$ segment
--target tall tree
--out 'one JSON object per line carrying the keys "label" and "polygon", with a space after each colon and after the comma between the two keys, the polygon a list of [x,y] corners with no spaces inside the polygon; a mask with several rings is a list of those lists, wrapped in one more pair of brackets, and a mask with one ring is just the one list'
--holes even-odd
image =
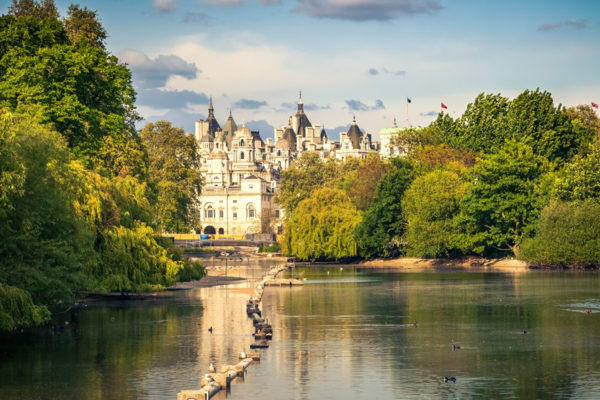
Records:
{"label": "tall tree", "polygon": [[148,123],[139,133],[148,152],[149,160],[149,178],[153,187],[156,202],[155,211],[157,227],[161,230],[171,232],[187,232],[198,227],[199,205],[198,200],[201,188],[201,176],[199,172],[199,158],[194,137],[185,133],[183,129],[174,127],[167,121],[159,121],[155,123]]}
{"label": "tall tree", "polygon": [[104,41],[107,36],[106,32],[99,20],[96,11],[90,10],[86,7],[81,8],[78,4],[71,4],[68,9],[67,16],[63,21],[66,32],[70,40],[74,45],[82,41],[101,48],[104,48]]}
{"label": "tall tree", "polygon": [[442,169],[437,169],[415,179],[406,192],[402,204],[403,209],[406,216],[406,232],[405,237],[407,249],[407,254],[426,258],[445,256],[449,256],[459,248],[459,233],[457,229],[457,217],[460,211],[460,203],[464,196],[467,185],[460,175],[455,172]]}
{"label": "tall tree", "polygon": [[8,14],[20,17],[34,17],[38,19],[51,18],[58,18],[59,14],[57,9],[53,0],[42,0],[38,2],[34,0],[13,0],[11,6],[9,7]]}
{"label": "tall tree", "polygon": [[513,252],[516,256],[521,240],[538,218],[540,210],[545,200],[540,194],[538,185],[543,174],[550,170],[546,158],[534,153],[533,149],[525,143],[510,140],[497,153],[484,155],[479,161],[472,171],[473,180],[467,191],[463,204],[463,212],[473,241],[472,250],[477,253]]}
{"label": "tall tree", "polygon": [[281,180],[276,197],[277,203],[285,209],[286,216],[289,216],[297,206],[300,201],[309,197],[314,190],[323,186],[334,180],[337,176],[337,162],[331,158],[324,162],[318,154],[313,152],[305,152],[288,168],[281,173]]}
{"label": "tall tree", "polygon": [[402,206],[402,199],[406,190],[414,178],[415,174],[413,165],[408,159],[398,157],[392,160],[389,172],[381,178],[377,186],[375,196],[370,206],[365,213],[363,219],[357,228],[356,235],[361,257],[369,258],[381,256],[387,257],[396,256],[403,250],[400,246],[401,238],[404,233],[406,220]]}

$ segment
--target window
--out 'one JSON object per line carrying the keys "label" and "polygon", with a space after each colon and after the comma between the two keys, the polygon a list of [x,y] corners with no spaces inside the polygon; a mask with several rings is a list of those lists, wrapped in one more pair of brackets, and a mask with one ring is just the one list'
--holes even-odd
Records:
{"label": "window", "polygon": [[244,141],[242,138],[240,141],[240,146],[243,146],[244,145]]}
{"label": "window", "polygon": [[254,219],[256,214],[256,212],[255,208],[253,204],[249,204],[247,208],[247,215],[248,219]]}
{"label": "window", "polygon": [[231,202],[236,203],[237,203],[237,200],[234,200]]}
{"label": "window", "polygon": [[280,217],[280,210],[275,210],[275,217],[278,218]]}
{"label": "window", "polygon": [[214,217],[215,216],[213,207],[210,205],[208,205],[205,210],[205,217],[208,219],[213,219]]}
{"label": "window", "polygon": [[240,159],[242,159],[243,161],[244,157],[244,152],[241,152],[240,155]]}
{"label": "window", "polygon": [[237,211],[234,211],[232,214],[232,218],[233,220],[237,220]]}
{"label": "window", "polygon": [[224,210],[220,209],[219,212],[219,218],[222,219],[224,218]]}
{"label": "window", "polygon": [[248,187],[250,188],[248,189],[250,189],[254,188],[253,187],[252,183],[251,185],[250,183]]}

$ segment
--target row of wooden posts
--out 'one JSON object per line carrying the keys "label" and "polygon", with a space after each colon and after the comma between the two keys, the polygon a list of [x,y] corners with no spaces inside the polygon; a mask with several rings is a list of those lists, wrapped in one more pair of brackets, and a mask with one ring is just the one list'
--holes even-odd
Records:
{"label": "row of wooden posts", "polygon": [[[260,361],[260,354],[241,351],[239,358],[239,363],[231,365],[222,365],[218,372],[215,370],[204,375],[201,379],[201,388],[193,390],[183,390],[178,393],[177,400],[208,400],[218,392],[223,389],[228,389],[232,380],[239,376],[243,377],[247,368],[251,365],[253,361]],[[251,344],[250,348],[268,348],[268,343],[266,340],[272,338],[272,328],[267,319],[263,317],[259,305],[262,299],[265,286],[267,286],[269,281],[275,280],[277,275],[291,266],[289,264],[272,268],[256,286],[247,304],[247,314],[253,321],[255,343]]]}

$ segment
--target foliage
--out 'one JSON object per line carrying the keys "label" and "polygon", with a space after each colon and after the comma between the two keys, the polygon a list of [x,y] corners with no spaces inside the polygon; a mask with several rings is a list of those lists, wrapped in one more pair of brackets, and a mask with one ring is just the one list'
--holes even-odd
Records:
{"label": "foliage", "polygon": [[[102,46],[102,28],[94,12],[74,6],[70,8],[68,17],[64,20],[67,30],[59,20],[52,1],[37,3],[30,1],[13,2],[12,15],[0,16],[0,101],[0,105],[21,112],[34,108],[43,117],[41,122],[50,122],[67,140],[69,145],[78,156],[85,157],[88,163],[93,164],[105,136],[114,136],[125,143],[135,135],[134,124],[138,116],[134,112],[135,93],[131,83],[131,75],[127,67],[119,63],[117,58],[107,53]],[[54,7],[54,13],[50,17],[44,10]],[[94,29],[99,35],[93,40],[89,37]],[[70,38],[78,40],[71,43]]]}
{"label": "foliage", "polygon": [[418,127],[412,127],[408,128],[400,129],[391,137],[391,145],[400,149],[406,154],[410,154],[419,149],[429,145],[437,145],[441,143],[441,136],[439,130],[429,127],[424,128]]}
{"label": "foliage", "polygon": [[46,307],[34,305],[30,294],[24,290],[9,286],[0,283],[0,331],[12,331],[20,327],[29,327],[38,326],[50,320],[50,313]]}
{"label": "foliage", "polygon": [[459,248],[460,236],[456,228],[457,220],[460,210],[460,203],[465,194],[467,183],[455,172],[442,169],[437,169],[415,179],[406,191],[402,204],[406,217],[407,224],[405,237],[408,255],[431,258],[450,255]]}
{"label": "foliage", "polygon": [[317,153],[311,152],[305,152],[288,168],[281,172],[281,180],[276,197],[277,203],[285,210],[287,219],[291,215],[301,201],[310,197],[313,191],[324,186],[332,181],[336,178],[338,170],[336,160],[330,159],[324,162]]}
{"label": "foliage", "polygon": [[405,219],[402,207],[402,200],[404,193],[414,178],[414,168],[411,162],[403,158],[394,158],[391,164],[389,172],[378,182],[375,195],[370,207],[366,211],[362,220],[356,231],[356,236],[359,246],[361,256],[367,258],[375,257],[382,255],[387,257],[398,255],[401,250],[394,245],[404,233]]}
{"label": "foliage", "polygon": [[34,17],[39,19],[52,18],[58,18],[59,15],[53,0],[41,0],[39,3],[33,0],[13,0],[8,12],[11,15],[22,17]]}
{"label": "foliage", "polygon": [[461,148],[451,147],[444,143],[440,145],[427,145],[414,151],[411,155],[411,159],[422,166],[422,168],[427,171],[448,165],[450,163],[459,163],[466,167],[470,167],[474,166],[476,157],[471,151]]}
{"label": "foliage", "polygon": [[196,141],[192,135],[186,135],[183,129],[172,127],[171,123],[166,121],[159,121],[155,123],[148,123],[140,132],[141,139],[148,152],[149,160],[149,177],[156,202],[154,209],[156,219],[155,223],[160,230],[171,232],[188,232],[196,227],[200,207],[198,200],[201,187],[201,180],[199,160]]}
{"label": "foliage", "polygon": [[600,138],[600,119],[593,108],[589,105],[579,105],[574,107],[570,107],[566,110],[568,117],[571,122],[574,132],[584,150],[586,145],[596,139]]}
{"label": "foliage", "polygon": [[103,48],[107,35],[105,30],[98,19],[96,11],[89,10],[86,6],[82,8],[76,4],[71,4],[68,9],[68,16],[63,21],[66,33],[71,43],[76,44],[82,41],[95,46]]}
{"label": "foliage", "polygon": [[[387,166],[378,154],[373,152],[368,154],[368,156],[363,160],[351,158],[338,167],[340,177],[338,187],[346,192],[358,210],[364,211],[370,206],[375,195],[377,185],[381,177],[387,172]],[[355,166],[350,165],[355,164]]]}
{"label": "foliage", "polygon": [[358,245],[354,236],[354,231],[361,219],[361,214],[356,209],[348,197],[341,189],[321,188],[314,191],[309,198],[302,200],[290,215],[288,222],[285,226],[284,236],[281,243],[283,253],[290,254],[302,259],[337,259],[357,256]]}
{"label": "foliage", "polygon": [[463,204],[463,211],[472,239],[472,250],[477,253],[493,253],[497,251],[512,251],[516,253],[522,237],[535,222],[543,205],[544,198],[539,196],[538,180],[550,168],[545,158],[535,154],[530,146],[513,140],[507,142],[497,153],[484,155],[473,169],[473,180],[467,191]]}
{"label": "foliage", "polygon": [[563,168],[558,174],[554,187],[553,194],[556,198],[567,201],[593,199],[600,202],[600,141],[597,141],[590,146],[585,155],[577,155],[569,163],[565,164]]}
{"label": "foliage", "polygon": [[536,235],[532,238],[524,239],[520,251],[520,257],[528,261],[542,265],[567,267],[568,266],[582,267],[596,265],[600,262],[600,203],[588,200],[587,201],[567,202],[556,201],[552,202],[542,210],[537,226]]}
{"label": "foliage", "polygon": [[264,246],[261,244],[259,247],[258,252],[271,253],[276,253],[280,251],[280,245],[276,243],[270,245]]}
{"label": "foliage", "polygon": [[510,102],[506,118],[507,137],[526,142],[533,149],[533,153],[543,156],[550,160],[557,160],[566,161],[576,153],[581,142],[581,138],[578,138],[573,130],[565,108],[560,105],[555,108],[551,93],[537,89],[534,91],[526,90]]}

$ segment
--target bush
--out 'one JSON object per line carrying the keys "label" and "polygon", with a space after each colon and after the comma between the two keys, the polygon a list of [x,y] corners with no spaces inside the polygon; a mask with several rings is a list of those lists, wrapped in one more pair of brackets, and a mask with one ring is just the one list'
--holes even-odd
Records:
{"label": "bush", "polygon": [[524,240],[519,250],[519,258],[541,265],[569,267],[583,267],[597,265],[600,261],[600,205],[592,201],[586,201],[570,202],[554,201],[544,208],[539,219],[535,236]]}
{"label": "bush", "polygon": [[262,253],[276,253],[280,251],[280,247],[279,244],[275,243],[276,244],[273,244],[265,246],[262,243],[259,247],[258,251]]}
{"label": "bush", "polygon": [[30,294],[24,290],[13,287],[0,284],[0,331],[11,331],[21,327],[29,327],[41,325],[50,319],[50,313],[46,307],[34,305]]}

